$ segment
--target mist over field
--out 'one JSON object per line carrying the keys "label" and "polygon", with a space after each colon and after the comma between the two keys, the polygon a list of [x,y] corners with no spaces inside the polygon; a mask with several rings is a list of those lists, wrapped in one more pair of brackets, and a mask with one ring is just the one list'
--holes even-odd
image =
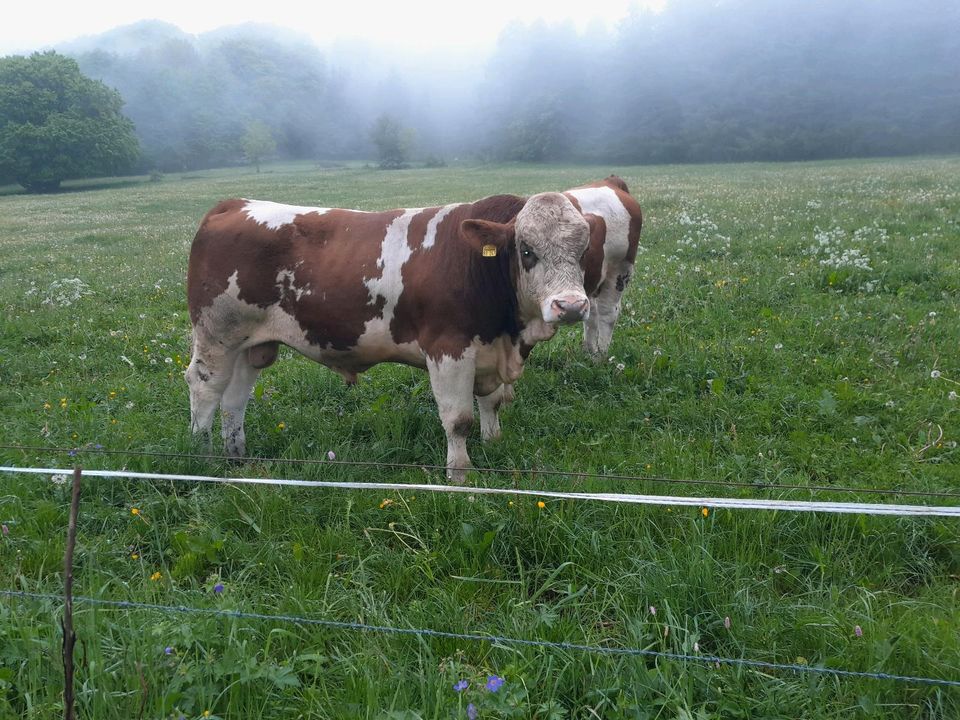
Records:
{"label": "mist over field", "polygon": [[390,49],[374,41],[343,38],[319,46],[307,36],[279,27],[245,24],[192,36],[167,23],[147,20],[56,47],[79,61],[82,72],[120,91],[142,147],[140,170],[176,171],[243,163],[243,134],[255,120],[267,124],[276,142],[274,158],[324,161],[375,158],[370,127],[386,113],[403,131],[410,161],[434,163],[487,160],[635,163],[790,160],[960,151],[960,35],[960,5],[945,0],[828,2],[745,0],[714,2],[686,0],[668,3],[659,11],[636,9],[609,23],[595,22],[580,30],[571,22],[512,22],[503,28],[496,43],[484,50],[471,43],[465,26],[463,47],[434,45],[426,32],[421,49]]}

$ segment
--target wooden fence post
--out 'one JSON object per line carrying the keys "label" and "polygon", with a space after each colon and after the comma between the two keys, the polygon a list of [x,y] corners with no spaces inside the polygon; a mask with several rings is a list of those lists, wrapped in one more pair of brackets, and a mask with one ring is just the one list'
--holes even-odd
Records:
{"label": "wooden fence post", "polygon": [[73,599],[72,595],[73,575],[73,559],[76,535],[80,493],[81,467],[75,466],[73,474],[72,492],[64,560],[64,616],[62,621],[63,641],[64,691],[64,720],[74,720],[74,669],[73,656],[76,637],[73,628]]}

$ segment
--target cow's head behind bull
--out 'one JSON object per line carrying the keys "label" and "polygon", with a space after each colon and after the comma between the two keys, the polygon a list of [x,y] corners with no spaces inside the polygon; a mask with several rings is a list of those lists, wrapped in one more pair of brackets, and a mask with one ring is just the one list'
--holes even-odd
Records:
{"label": "cow's head behind bull", "polygon": [[461,226],[461,235],[478,252],[489,254],[507,252],[511,254],[512,272],[521,317],[523,321],[540,320],[549,324],[577,322],[585,318],[589,311],[589,302],[584,289],[584,272],[580,262],[589,244],[590,226],[570,200],[560,193],[543,193],[529,198],[513,222],[504,224],[483,220],[465,220]]}

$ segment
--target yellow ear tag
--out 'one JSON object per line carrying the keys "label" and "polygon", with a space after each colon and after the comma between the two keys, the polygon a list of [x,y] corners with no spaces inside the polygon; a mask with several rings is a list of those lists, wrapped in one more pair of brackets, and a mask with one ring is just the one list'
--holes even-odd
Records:
{"label": "yellow ear tag", "polygon": [[498,253],[498,250],[496,246],[492,244],[487,244],[482,247],[482,257],[496,257]]}

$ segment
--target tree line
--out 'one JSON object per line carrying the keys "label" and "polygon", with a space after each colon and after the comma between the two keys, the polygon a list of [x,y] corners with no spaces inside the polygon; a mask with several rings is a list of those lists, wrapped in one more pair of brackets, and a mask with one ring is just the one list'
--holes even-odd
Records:
{"label": "tree line", "polygon": [[[611,29],[597,24],[579,33],[571,24],[517,23],[506,28],[488,57],[458,66],[435,59],[418,65],[368,46],[321,50],[311,43],[268,28],[243,28],[194,37],[162,23],[145,22],[62,48],[73,59],[49,55],[0,59],[0,182],[33,173],[32,187],[49,186],[56,178],[130,170],[182,171],[276,158],[329,160],[377,157],[383,167],[398,167],[412,161],[442,164],[446,159],[631,163],[782,160],[960,151],[960,33],[960,4],[944,0],[779,0],[673,0],[660,12],[633,11]],[[58,164],[31,171],[27,159],[30,150],[59,156]],[[23,78],[32,65],[43,64],[32,92]],[[85,99],[68,113],[63,107],[82,95]],[[102,130],[89,138],[83,133],[96,125]],[[58,90],[50,83],[58,74],[64,78]]]}

